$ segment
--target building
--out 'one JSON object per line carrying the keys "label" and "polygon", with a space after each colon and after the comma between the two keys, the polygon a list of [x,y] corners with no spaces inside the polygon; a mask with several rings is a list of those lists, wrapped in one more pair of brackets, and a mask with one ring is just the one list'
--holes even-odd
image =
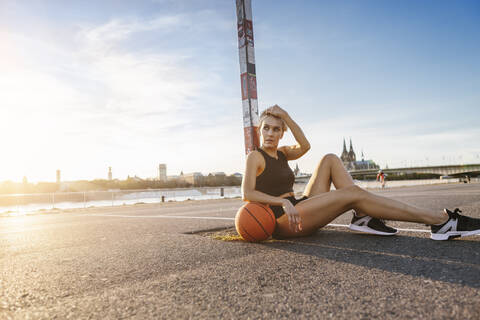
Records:
{"label": "building", "polygon": [[184,183],[185,181],[185,176],[182,169],[179,175],[171,175],[166,177],[166,181],[176,181],[178,183]]}
{"label": "building", "polygon": [[293,171],[295,176],[298,176],[300,174],[300,170],[298,166],[298,164],[297,162],[295,169]]}
{"label": "building", "polygon": [[171,176],[167,176],[167,181],[177,181],[181,178],[180,175],[169,175]]}
{"label": "building", "polygon": [[112,171],[111,167],[109,167],[108,176],[108,180],[111,181],[112,179]]}
{"label": "building", "polygon": [[61,172],[60,170],[56,170],[56,183],[59,184],[61,183]]}
{"label": "building", "polygon": [[167,180],[167,169],[166,164],[159,164],[159,180],[163,182],[166,182]]}
{"label": "building", "polygon": [[355,164],[355,170],[362,170],[375,169],[379,169],[379,166],[372,160],[365,160],[363,151],[362,150],[361,157],[361,161],[356,161]]}
{"label": "building", "polygon": [[198,172],[195,172],[191,173],[187,173],[183,175],[184,179],[185,182],[196,186],[203,184],[204,177],[202,173]]}
{"label": "building", "polygon": [[241,181],[243,177],[244,176],[240,173],[237,172],[233,174],[233,176]]}
{"label": "building", "polygon": [[350,144],[349,151],[347,151],[345,139],[343,141],[343,148],[342,153],[340,157],[344,165],[347,170],[354,170],[375,169],[379,169],[379,166],[372,160],[365,160],[363,152],[362,150],[362,161],[356,161],[356,155],[353,149],[352,141],[350,138]]}
{"label": "building", "polygon": [[215,186],[224,185],[226,180],[226,174],[223,172],[211,172],[213,173],[209,173],[205,180],[207,185],[211,186]]}

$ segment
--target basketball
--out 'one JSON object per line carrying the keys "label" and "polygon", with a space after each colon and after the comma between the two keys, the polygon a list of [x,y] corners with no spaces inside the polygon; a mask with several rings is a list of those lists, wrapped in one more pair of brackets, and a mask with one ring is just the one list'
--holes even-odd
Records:
{"label": "basketball", "polygon": [[276,222],[274,214],[268,206],[257,202],[248,202],[238,210],[235,219],[235,226],[238,233],[244,240],[251,242],[256,242],[268,239],[273,233],[275,228]]}

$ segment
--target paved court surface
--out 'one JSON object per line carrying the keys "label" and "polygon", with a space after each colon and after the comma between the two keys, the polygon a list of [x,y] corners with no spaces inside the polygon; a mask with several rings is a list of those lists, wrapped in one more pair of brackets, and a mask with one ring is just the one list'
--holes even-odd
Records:
{"label": "paved court surface", "polygon": [[[328,227],[307,238],[254,244],[216,240],[201,233],[206,230],[232,229],[235,212],[242,202],[238,199],[232,199],[88,209],[58,213],[0,218],[0,319],[22,319],[83,318],[101,319],[136,318],[182,319],[193,318],[222,318],[230,319],[263,318],[322,319],[326,318],[383,319],[480,319],[480,236],[445,242],[436,242],[429,239],[424,224],[391,223],[403,229],[411,229],[391,238],[356,234],[343,227]],[[459,207],[471,216],[480,217],[480,184],[455,184],[391,189],[374,192],[416,205],[436,209]],[[350,213],[333,222],[340,225],[349,223]]]}

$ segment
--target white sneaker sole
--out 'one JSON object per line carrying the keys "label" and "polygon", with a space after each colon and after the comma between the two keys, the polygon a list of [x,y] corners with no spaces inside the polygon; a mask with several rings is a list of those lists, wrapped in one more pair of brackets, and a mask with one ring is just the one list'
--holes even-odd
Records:
{"label": "white sneaker sole", "polygon": [[432,233],[430,238],[434,240],[441,240],[439,241],[445,240],[449,240],[450,238],[463,237],[479,234],[480,234],[480,228],[479,230],[467,231],[449,231],[445,233],[440,234]]}
{"label": "white sneaker sole", "polygon": [[366,233],[373,234],[377,235],[390,236],[394,235],[398,233],[398,229],[395,233],[389,233],[376,230],[373,229],[367,226],[359,226],[354,224],[350,224],[349,227],[350,230]]}

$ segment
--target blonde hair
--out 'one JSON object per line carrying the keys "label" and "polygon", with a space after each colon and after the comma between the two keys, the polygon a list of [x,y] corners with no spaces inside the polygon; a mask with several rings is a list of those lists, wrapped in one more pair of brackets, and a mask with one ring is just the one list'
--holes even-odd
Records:
{"label": "blonde hair", "polygon": [[261,114],[259,118],[259,130],[262,126],[263,121],[269,116],[280,120],[282,124],[282,129],[284,132],[288,130],[288,128],[284,120],[277,116],[269,112],[268,109],[265,109]]}

